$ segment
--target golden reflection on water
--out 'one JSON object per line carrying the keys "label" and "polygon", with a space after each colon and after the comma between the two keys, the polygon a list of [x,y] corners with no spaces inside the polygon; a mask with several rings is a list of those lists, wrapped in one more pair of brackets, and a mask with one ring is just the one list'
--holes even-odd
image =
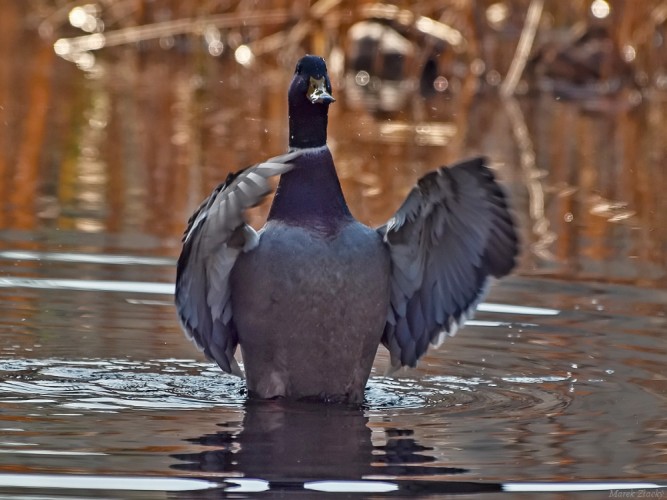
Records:
{"label": "golden reflection on water", "polygon": [[[329,141],[351,209],[363,221],[377,226],[390,217],[419,175],[438,166],[474,154],[488,154],[510,190],[524,239],[521,273],[664,286],[667,249],[665,158],[665,99],[658,86],[645,88],[637,106],[636,90],[579,101],[560,101],[549,92],[500,99],[497,80],[489,71],[505,75],[515,48],[502,36],[493,42],[488,31],[474,35],[461,24],[472,11],[445,11],[439,19],[423,17],[415,38],[406,38],[393,48],[406,51],[404,69],[382,81],[371,74],[361,87],[344,54],[359,36],[337,38],[334,29],[346,30],[370,11],[408,25],[407,11],[381,10],[369,4],[357,11],[318,4],[292,32],[280,28],[292,14],[283,2],[273,2],[273,13],[253,14],[244,30],[233,26],[240,12],[207,13],[205,30],[192,28],[203,7],[179,7],[169,22],[152,25],[151,11],[124,14],[144,17],[145,24],[133,31],[118,11],[94,10],[85,15],[106,20],[106,48],[91,52],[95,60],[84,68],[54,54],[55,39],[75,39],[63,12],[31,12],[24,4],[10,3],[0,29],[0,128],[0,228],[37,231],[53,229],[156,237],[167,255],[176,255],[180,234],[190,212],[228,172],[285,150],[286,140],[286,93],[294,61],[306,50],[320,49],[330,59],[337,102],[331,109]],[[457,26],[466,43],[440,53],[441,89],[423,95],[418,82],[419,57],[427,55],[438,35],[431,28]],[[496,6],[486,14],[490,30],[522,23]],[[399,105],[383,108],[374,91],[391,88],[392,82],[403,82],[392,90]],[[240,63],[229,47],[244,42],[253,53],[255,62]],[[480,40],[503,56],[491,63],[478,45]],[[268,210],[265,204],[250,215],[252,223],[260,227]],[[558,23],[570,15],[557,10],[541,14]],[[217,40],[229,49],[213,57],[210,45]],[[87,18],[77,11],[74,26],[84,26]],[[427,1],[419,15],[432,15],[435,11]],[[355,28],[363,38],[365,24]],[[327,20],[320,27],[312,19]]]}

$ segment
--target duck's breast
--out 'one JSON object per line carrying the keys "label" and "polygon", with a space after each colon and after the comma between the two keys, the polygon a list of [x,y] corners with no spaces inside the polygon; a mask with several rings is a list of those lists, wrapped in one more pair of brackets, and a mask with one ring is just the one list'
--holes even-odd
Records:
{"label": "duck's breast", "polygon": [[352,219],[333,234],[271,221],[262,232],[258,247],[239,258],[232,273],[232,308],[243,354],[249,389],[263,398],[279,395],[296,397],[313,396],[342,396],[347,400],[363,398],[363,390],[383,331],[389,305],[389,255],[378,233]]}

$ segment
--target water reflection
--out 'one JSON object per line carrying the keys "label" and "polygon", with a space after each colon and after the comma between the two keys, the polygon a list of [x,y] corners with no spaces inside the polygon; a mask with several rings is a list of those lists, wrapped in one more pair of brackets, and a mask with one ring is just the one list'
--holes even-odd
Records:
{"label": "water reflection", "polygon": [[[293,465],[292,480],[271,481],[284,489],[304,471],[330,465],[311,441],[334,449],[326,455],[351,460],[341,468],[353,478],[320,478],[341,481],[378,479],[426,493],[484,480],[495,485],[508,479],[543,479],[629,477],[650,481],[663,476],[662,435],[664,396],[662,368],[666,353],[658,342],[666,325],[664,293],[654,290],[547,281],[511,279],[494,292],[494,304],[510,301],[558,307],[557,314],[536,315],[520,307],[517,314],[482,311],[477,322],[425,358],[419,369],[393,378],[378,376],[387,357],[382,354],[368,388],[364,411],[346,409],[313,415],[303,408],[255,407],[245,401],[242,380],[222,375],[213,364],[191,360],[192,350],[173,323],[171,307],[159,302],[162,295],[139,297],[132,290],[95,294],[108,318],[120,317],[117,323],[98,322],[93,330],[75,312],[83,291],[37,290],[56,314],[32,316],[20,331],[20,316],[6,316],[0,372],[4,424],[0,458],[0,471],[10,471],[17,462],[25,473],[98,473],[186,474],[217,481],[216,476],[260,480],[281,464],[274,464],[279,447],[303,458]],[[13,288],[12,294],[19,297],[36,290]],[[203,470],[208,463],[229,468],[223,471]],[[174,464],[174,454],[190,458]],[[216,421],[226,425],[212,433]],[[467,469],[451,477],[450,469]],[[140,267],[148,274],[154,265]]]}
{"label": "water reflection", "polygon": [[269,480],[310,479],[360,479],[367,476],[425,476],[463,474],[464,469],[431,465],[438,460],[427,453],[431,448],[417,444],[412,430],[386,429],[385,436],[386,445],[372,445],[370,428],[363,409],[336,405],[324,408],[308,403],[288,403],[281,401],[257,402],[248,401],[244,406],[243,422],[220,423],[223,430],[187,440],[192,443],[205,447],[205,451],[189,454],[178,454],[173,457],[189,463],[174,465],[175,469],[210,473],[217,472],[232,475],[240,473],[247,477],[257,477]]}
{"label": "water reflection", "polygon": [[[437,465],[444,460],[428,454],[433,448],[418,443],[411,429],[384,428],[382,437],[373,434],[363,408],[335,405],[323,407],[310,403],[275,401],[248,401],[244,406],[243,420],[220,423],[221,431],[187,439],[191,443],[204,448],[201,452],[171,455],[182,463],[172,465],[173,469],[194,473],[200,477],[224,477],[234,484],[236,477],[259,479],[267,491],[297,494],[302,490],[340,492],[393,492],[404,494],[500,491],[502,485],[443,480],[447,477],[467,473],[466,469]],[[428,482],[405,479],[428,478]],[[229,491],[249,491],[232,487]],[[384,444],[373,444],[381,439]]]}
{"label": "water reflection", "polygon": [[[175,6],[159,15],[147,8],[145,19],[98,4],[57,9],[44,6],[40,23],[23,23],[29,8],[19,1],[3,11],[0,75],[0,180],[0,246],[23,230],[19,250],[54,249],[72,239],[100,235],[94,252],[126,251],[127,246],[149,248],[174,258],[186,217],[227,172],[285,150],[285,91],[295,59],[306,50],[320,51],[331,60],[339,102],[331,111],[331,143],[347,199],[355,215],[369,224],[380,225],[394,212],[417,177],[442,163],[481,152],[495,160],[501,179],[508,184],[524,229],[525,252],[520,272],[576,279],[592,279],[662,287],[666,282],[665,181],[662,169],[666,152],[661,133],[667,108],[658,82],[664,80],[664,56],[653,45],[664,37],[664,15],[648,4],[624,14],[624,22],[637,25],[635,36],[614,27],[619,11],[612,9],[601,25],[593,23],[571,44],[543,45],[525,71],[529,89],[533,78],[572,85],[590,76],[575,63],[586,56],[596,61],[594,80],[631,82],[639,101],[607,92],[605,104],[590,110],[590,99],[561,102],[550,92],[533,92],[516,100],[498,100],[489,91],[507,71],[523,21],[523,11],[499,2],[478,13],[465,5],[442,8],[426,2],[418,14],[383,4],[370,4],[337,18],[334,4],[312,6],[314,16],[332,23],[326,37],[304,18],[289,30],[281,29],[294,16],[285,8],[253,13],[243,3],[228,12],[207,12],[212,6]],[[57,38],[68,40],[73,53],[94,55],[93,67],[84,72],[52,51]],[[374,112],[380,92],[401,95],[380,115]],[[561,24],[568,14],[556,6],[546,5],[542,17]],[[240,64],[235,54],[243,47],[253,54],[253,64]],[[262,225],[265,206],[250,214],[252,224]],[[76,49],[75,44],[102,38],[104,45]],[[466,29],[463,20],[477,18],[479,31]],[[425,76],[431,93],[420,91],[418,82]],[[249,31],[241,34],[237,24],[243,19]],[[354,43],[323,42],[350,37]],[[389,44],[389,56],[379,49]],[[564,59],[569,65],[549,63]]]}
{"label": "water reflection", "polygon": [[133,265],[171,266],[175,265],[175,260],[166,258],[154,257],[147,257],[131,255],[88,254],[82,253],[42,252],[38,252],[19,250],[8,250],[4,251],[0,251],[0,259],[5,259],[13,261],[46,261],[70,263],[89,263],[100,264]]}

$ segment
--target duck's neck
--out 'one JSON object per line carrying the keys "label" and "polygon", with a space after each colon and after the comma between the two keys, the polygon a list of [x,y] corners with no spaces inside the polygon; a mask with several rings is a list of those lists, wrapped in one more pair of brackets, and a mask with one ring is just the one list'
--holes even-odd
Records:
{"label": "duck's neck", "polygon": [[328,118],[328,104],[312,103],[307,100],[300,86],[292,84],[290,88],[288,96],[289,128],[289,148],[315,148],[326,145]]}
{"label": "duck's neck", "polygon": [[352,217],[346,204],[329,148],[325,145],[317,148],[309,148],[297,159],[294,169],[281,176],[270,211],[268,219],[297,225],[313,226],[328,232],[334,230],[342,222],[348,220]]}

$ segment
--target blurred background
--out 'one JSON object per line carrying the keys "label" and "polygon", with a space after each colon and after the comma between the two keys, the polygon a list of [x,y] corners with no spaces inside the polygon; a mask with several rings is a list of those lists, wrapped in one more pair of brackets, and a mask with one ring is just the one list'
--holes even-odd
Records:
{"label": "blurred background", "polygon": [[[667,0],[572,0],[568,2],[464,0],[377,3],[344,1],[104,0],[98,1],[0,0],[0,247],[50,251],[83,245],[90,251],[177,256],[187,216],[228,172],[286,150],[286,92],[296,60],[306,52],[326,57],[337,100],[330,113],[330,144],[352,213],[368,224],[379,225],[392,215],[418,176],[438,166],[473,154],[487,154],[511,192],[524,243],[520,273],[665,287],[667,257],[666,192]],[[267,205],[252,213],[252,223],[261,226]]]}

